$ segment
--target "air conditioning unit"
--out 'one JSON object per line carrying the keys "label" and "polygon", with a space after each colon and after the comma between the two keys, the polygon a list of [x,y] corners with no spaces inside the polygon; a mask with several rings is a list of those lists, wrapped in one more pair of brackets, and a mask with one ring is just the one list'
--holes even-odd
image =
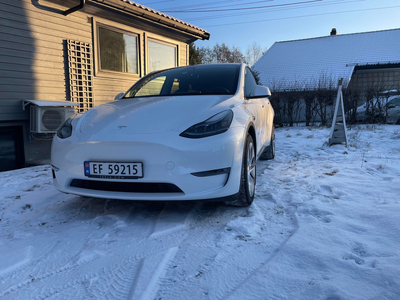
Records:
{"label": "air conditioning unit", "polygon": [[70,107],[60,107],[42,106],[38,106],[32,105],[30,108],[30,131],[34,133],[56,133],[61,126],[67,119],[75,114],[74,108]]}

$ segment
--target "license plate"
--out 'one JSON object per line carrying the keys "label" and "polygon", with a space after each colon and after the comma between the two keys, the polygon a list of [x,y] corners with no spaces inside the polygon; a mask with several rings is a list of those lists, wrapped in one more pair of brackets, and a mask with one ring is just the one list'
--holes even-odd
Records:
{"label": "license plate", "polygon": [[97,178],[122,179],[135,179],[143,177],[143,163],[118,163],[96,162],[84,162],[84,170],[85,176]]}

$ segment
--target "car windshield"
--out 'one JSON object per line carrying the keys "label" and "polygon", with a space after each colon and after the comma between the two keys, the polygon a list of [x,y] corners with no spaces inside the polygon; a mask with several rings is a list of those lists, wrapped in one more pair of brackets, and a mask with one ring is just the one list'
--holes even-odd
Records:
{"label": "car windshield", "polygon": [[240,65],[230,65],[199,65],[156,72],[144,77],[127,92],[124,98],[164,96],[197,95],[232,95],[236,92],[238,81]]}

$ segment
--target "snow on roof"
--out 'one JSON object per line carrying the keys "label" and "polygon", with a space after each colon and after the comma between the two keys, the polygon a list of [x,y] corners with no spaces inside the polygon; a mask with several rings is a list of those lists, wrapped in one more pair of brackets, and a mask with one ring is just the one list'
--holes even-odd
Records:
{"label": "snow on roof", "polygon": [[150,8],[130,0],[119,0],[126,3],[127,3],[136,7],[160,16],[164,17],[181,24],[192,28],[205,33],[209,33],[207,31],[201,28],[183,21],[176,18],[168,15],[156,10]]}
{"label": "snow on roof", "polygon": [[285,88],[289,88],[297,85],[311,87],[315,87],[316,83],[321,76],[332,79],[335,85],[338,79],[344,78],[344,86],[347,86],[356,65],[370,65],[396,63],[400,63],[400,29],[393,29],[391,30],[377,31],[371,32],[329,36],[299,40],[280,42],[276,42],[254,65],[254,69],[260,73],[260,78],[262,83],[272,88],[276,87]]}

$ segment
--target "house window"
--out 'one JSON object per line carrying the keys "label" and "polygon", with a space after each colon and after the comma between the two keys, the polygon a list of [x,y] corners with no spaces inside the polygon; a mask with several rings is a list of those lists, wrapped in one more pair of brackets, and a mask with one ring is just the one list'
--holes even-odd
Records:
{"label": "house window", "polygon": [[148,40],[148,72],[169,68],[177,66],[177,47],[178,46],[159,42],[151,40]]}
{"label": "house window", "polygon": [[110,29],[99,26],[98,29],[99,51],[99,64],[100,70],[105,70],[112,71],[135,74],[138,74],[138,36],[134,34],[128,34],[124,32]]}

